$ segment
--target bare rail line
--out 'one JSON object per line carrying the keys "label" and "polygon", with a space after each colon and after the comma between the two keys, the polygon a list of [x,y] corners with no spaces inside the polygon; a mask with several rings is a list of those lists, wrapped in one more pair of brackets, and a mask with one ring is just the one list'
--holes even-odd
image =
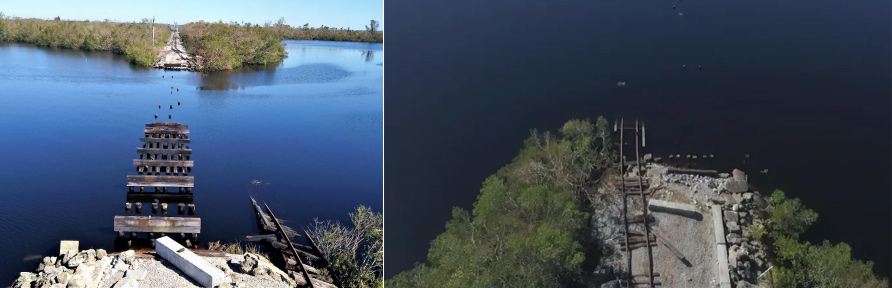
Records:
{"label": "bare rail line", "polygon": [[[619,164],[621,178],[619,184],[623,201],[624,227],[625,231],[623,247],[626,252],[626,259],[628,270],[628,276],[625,280],[626,287],[644,284],[652,288],[662,284],[654,279],[661,274],[654,272],[652,246],[656,245],[655,235],[651,233],[648,221],[647,200],[648,193],[645,188],[646,183],[643,177],[640,149],[643,143],[643,125],[636,119],[634,127],[626,127],[622,118],[617,126],[613,127],[620,130],[620,145]],[[646,275],[633,274],[632,251],[638,248],[646,248],[648,256],[648,270]],[[625,131],[635,129],[635,162],[630,163],[624,159]],[[642,205],[642,214],[635,213],[633,216],[629,216],[628,197],[640,197]],[[637,167],[635,177],[626,177],[626,165],[633,165]],[[631,225],[641,223],[645,234],[631,231]],[[647,282],[640,282],[635,278],[647,277]]]}

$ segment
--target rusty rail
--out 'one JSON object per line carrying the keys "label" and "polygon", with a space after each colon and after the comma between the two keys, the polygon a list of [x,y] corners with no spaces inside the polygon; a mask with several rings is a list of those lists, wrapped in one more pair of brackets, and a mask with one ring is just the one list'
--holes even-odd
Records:
{"label": "rusty rail", "polygon": [[[647,199],[644,192],[643,183],[642,166],[641,166],[639,149],[640,151],[639,134],[639,122],[637,119],[635,128],[636,134],[635,149],[637,166],[638,168],[636,172],[638,178],[639,194],[641,198],[645,217],[643,223],[644,229],[647,236],[651,235],[649,230],[647,218]],[[647,243],[646,247],[648,254],[648,271],[650,286],[655,288],[653,266],[653,258],[652,249],[649,237],[645,237],[646,243]]]}
{"label": "rusty rail", "polygon": [[[633,286],[639,284],[646,284],[652,288],[662,284],[658,281],[655,281],[654,277],[659,277],[659,273],[654,273],[652,248],[656,243],[655,235],[651,233],[648,224],[647,198],[650,194],[646,190],[644,186],[647,185],[642,173],[642,164],[640,152],[641,142],[638,141],[641,136],[641,124],[636,119],[634,127],[624,125],[624,119],[620,119],[619,124],[614,126],[620,133],[620,151],[618,163],[620,168],[620,182],[619,180],[620,191],[623,198],[623,217],[625,232],[623,249],[626,253],[628,272],[629,276],[626,280],[627,286]],[[632,251],[637,248],[646,248],[648,256],[648,273],[645,275],[633,274],[632,255]],[[624,130],[632,130],[635,129],[635,161],[633,162],[623,159],[625,140]],[[640,197],[642,204],[643,213],[629,216],[628,201],[628,197],[634,197],[636,196]],[[644,235],[634,236],[634,241],[630,241],[631,235],[640,233],[631,232],[630,225],[639,223],[643,224]],[[626,168],[625,164],[635,165],[637,169],[635,177],[626,178]],[[647,276],[647,282],[643,283],[635,280],[636,277]]]}
{"label": "rusty rail", "polygon": [[[625,181],[625,166],[620,164],[620,175],[622,180],[620,185],[621,189],[621,193],[623,201],[623,215],[625,234],[624,232],[625,247],[627,247],[627,251],[626,255],[627,265],[629,274],[631,274],[632,265],[631,252],[631,248],[629,244],[629,222],[627,210],[628,210],[628,205]],[[620,128],[620,145],[619,161],[620,163],[624,162],[623,156],[624,146],[624,128]],[[620,119],[620,127],[624,127],[623,120],[624,119]]]}
{"label": "rusty rail", "polygon": [[313,280],[304,266],[303,262],[298,255],[299,255],[293,245],[290,239],[287,234],[283,230],[281,225],[269,207],[264,203],[266,209],[279,231],[282,232],[282,237],[286,240],[289,247],[294,256],[297,260],[301,271],[306,280],[310,287],[315,288],[316,287],[312,280]]}

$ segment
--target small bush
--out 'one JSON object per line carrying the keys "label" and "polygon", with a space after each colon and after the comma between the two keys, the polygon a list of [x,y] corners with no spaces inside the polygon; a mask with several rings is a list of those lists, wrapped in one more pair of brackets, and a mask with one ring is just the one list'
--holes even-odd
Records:
{"label": "small bush", "polygon": [[208,250],[218,251],[222,251],[228,254],[238,254],[251,253],[260,256],[264,258],[269,259],[268,255],[261,250],[258,246],[252,243],[247,243],[243,248],[239,241],[232,243],[225,243],[221,244],[221,241],[217,241],[208,243]]}

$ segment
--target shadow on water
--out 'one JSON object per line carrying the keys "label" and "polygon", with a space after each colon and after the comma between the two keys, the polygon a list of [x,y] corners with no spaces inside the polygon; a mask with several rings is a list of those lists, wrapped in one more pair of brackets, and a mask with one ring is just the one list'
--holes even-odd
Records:
{"label": "shadow on water", "polygon": [[[325,64],[321,63],[301,65],[296,67],[278,68],[282,63],[274,65],[244,68],[228,71],[202,72],[198,78],[200,82],[196,85],[198,90],[243,90],[248,87],[296,84],[328,83],[347,78],[354,73],[333,64]],[[368,62],[374,53],[363,53]]]}
{"label": "shadow on water", "polygon": [[363,51],[362,54],[366,63],[370,62],[373,60],[374,60],[375,51],[367,50],[368,51]]}

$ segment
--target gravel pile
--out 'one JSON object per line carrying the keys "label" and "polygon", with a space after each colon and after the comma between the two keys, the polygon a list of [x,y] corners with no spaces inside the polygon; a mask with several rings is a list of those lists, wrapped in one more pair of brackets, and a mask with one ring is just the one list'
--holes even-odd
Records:
{"label": "gravel pile", "polygon": [[[137,254],[131,250],[123,252],[118,255],[107,255],[104,250],[90,250],[78,252],[74,250],[59,257],[46,257],[36,273],[23,272],[11,287],[99,287],[104,288],[135,287],[181,287],[188,288],[201,286],[166,260],[154,254]],[[226,282],[217,287],[225,288],[232,287],[293,287],[297,284],[291,279],[270,269],[262,269],[244,273],[239,264],[244,261],[245,255],[226,254],[226,257],[201,257],[226,273]]]}

